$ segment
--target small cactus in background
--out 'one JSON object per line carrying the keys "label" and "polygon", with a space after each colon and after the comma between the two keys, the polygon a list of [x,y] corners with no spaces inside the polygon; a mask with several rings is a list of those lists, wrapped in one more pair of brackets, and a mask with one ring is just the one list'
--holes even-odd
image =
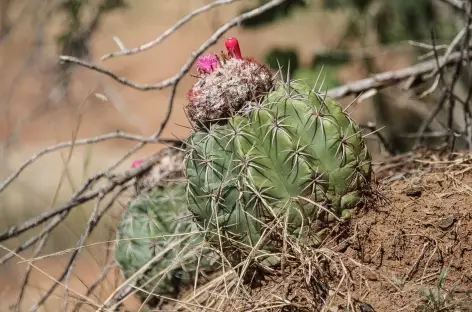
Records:
{"label": "small cactus in background", "polygon": [[[186,194],[186,185],[183,181],[183,160],[185,153],[175,146],[163,149],[154,155],[155,161],[151,169],[138,176],[136,182],[137,195],[130,200],[118,226],[115,258],[125,278],[131,277],[150,261],[152,261],[148,268],[134,279],[134,284],[145,291],[138,291],[138,296],[144,301],[151,293],[147,302],[154,306],[159,303],[158,295],[176,298],[181,290],[192,286],[196,275],[200,276],[199,281],[203,281],[201,276],[208,272],[212,272],[218,268],[218,255],[213,253],[205,243],[204,234],[200,233],[198,227],[192,220],[192,216],[188,209]],[[168,246],[173,244],[186,237],[185,240],[159,256]],[[142,165],[142,160],[136,160],[131,163],[132,169]]]}
{"label": "small cactus in background", "polygon": [[[348,215],[348,209],[358,203],[363,187],[369,182],[371,170],[371,158],[358,126],[337,103],[316,93],[306,85],[289,81],[273,81],[265,66],[242,58],[236,39],[230,38],[226,43],[230,59],[197,82],[190,93],[189,115],[197,122],[201,118],[207,123],[205,128],[196,128],[187,141],[189,148],[186,160],[186,175],[188,179],[189,208],[200,225],[216,234],[209,240],[218,245],[223,241],[223,248],[233,248],[239,242],[238,248],[251,247],[258,243],[265,225],[272,220],[288,215],[288,232],[313,245],[320,243],[322,230],[327,228],[327,223]],[[209,122],[216,115],[221,118],[226,118],[225,122]],[[248,95],[257,90],[257,97]],[[270,248],[270,242],[263,247]],[[245,106],[247,110],[237,110]],[[194,95],[199,90],[201,95]]]}
{"label": "small cactus in background", "polygon": [[[210,273],[218,268],[218,257],[209,248],[204,245],[204,236],[198,232],[198,228],[192,220],[186,205],[185,184],[180,183],[163,188],[155,188],[148,192],[143,192],[129,202],[127,210],[124,214],[118,228],[115,258],[125,278],[130,278],[149,262],[153,262],[143,273],[138,275],[134,283],[138,287],[144,290],[137,293],[143,301],[149,296],[148,303],[157,304],[156,299],[160,299],[158,295],[176,298],[182,290],[193,286],[195,277],[198,273],[201,282],[205,273]],[[184,242],[178,244],[166,252],[163,252],[167,247],[181,240],[186,237]]]}

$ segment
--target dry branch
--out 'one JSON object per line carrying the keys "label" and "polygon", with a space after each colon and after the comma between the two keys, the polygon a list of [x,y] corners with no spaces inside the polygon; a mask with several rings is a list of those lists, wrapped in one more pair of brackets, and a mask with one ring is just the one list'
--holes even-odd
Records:
{"label": "dry branch", "polygon": [[455,9],[461,11],[465,11],[465,1],[469,1],[467,0],[463,1],[459,0],[439,0],[442,2],[447,4],[451,6]]}
{"label": "dry branch", "polygon": [[[445,82],[442,62],[440,61],[435,48],[433,50],[437,67],[437,80],[442,82],[444,90],[435,108],[424,122],[423,122],[418,131],[418,137],[415,144],[417,147],[419,143],[423,143],[425,131],[443,108],[445,104],[449,104],[448,110],[447,127],[449,134],[447,137],[447,145],[453,149],[455,140],[454,131],[452,127],[453,117],[453,110],[457,100],[463,104],[463,106],[465,116],[466,129],[470,127],[467,117],[470,115],[468,102],[463,102],[453,94],[454,88],[459,78],[459,75],[462,69],[463,62],[456,62],[452,80],[449,85]],[[466,16],[465,26],[458,35],[454,38],[452,45],[457,45],[462,38],[463,40],[462,45],[459,52],[461,56],[460,58],[469,62],[470,58],[470,55],[467,50],[469,46],[472,16],[469,14],[465,14]],[[435,45],[434,34],[432,34],[433,47]],[[470,13],[470,5],[469,5],[465,13]],[[472,148],[472,142],[468,141],[469,148]]]}
{"label": "dry branch", "polygon": [[88,145],[108,140],[115,139],[122,139],[142,142],[151,143],[164,143],[175,142],[175,140],[171,140],[159,139],[151,137],[147,137],[126,133],[119,131],[117,131],[94,137],[88,138],[72,141],[62,142],[55,145],[49,146],[39,151],[31,157],[24,162],[19,168],[3,181],[0,185],[0,192],[1,192],[24,171],[27,167],[46,154],[61,149],[74,146]]}
{"label": "dry branch", "polygon": [[178,83],[182,78],[190,69],[195,60],[211,46],[215,44],[219,38],[225,34],[230,29],[240,24],[246,20],[257,16],[288,1],[289,0],[272,0],[265,4],[250,11],[240,15],[227,22],[222,26],[204,43],[195,51],[191,55],[191,56],[181,68],[177,74],[158,83],[154,84],[139,84],[118,76],[116,73],[94,64],[69,56],[60,56],[60,60],[64,62],[73,63],[96,71],[106,75],[125,85],[144,91],[155,90],[159,90]]}
{"label": "dry branch", "polygon": [[[100,204],[104,196],[103,194],[99,194],[97,198],[97,202],[93,211],[88,221],[86,229],[78,241],[77,246],[72,253],[72,254],[66,267],[61,275],[56,281],[62,282],[65,278],[66,299],[65,300],[65,311],[67,311],[67,307],[68,303],[67,297],[69,296],[69,289],[68,284],[71,272],[72,272],[73,266],[85,242],[85,241],[95,228],[101,219],[106,213],[113,205],[118,197],[122,192],[126,190],[127,186],[121,186],[118,190],[107,203],[104,208],[100,210]],[[38,310],[41,306],[52,294],[56,288],[60,283],[55,282],[41,298],[38,302],[29,309],[29,312],[33,312]]]}
{"label": "dry branch", "polygon": [[[422,83],[427,80],[425,76],[435,71],[438,67],[435,59],[419,63],[412,66],[393,71],[389,71],[373,75],[372,77],[350,83],[328,90],[327,95],[333,98],[340,98],[352,95],[357,95],[363,92],[373,89],[380,89],[395,85],[410,78],[414,78],[415,82]],[[442,57],[438,58],[444,63],[444,67],[452,66],[463,61],[472,55],[472,51],[469,51],[465,57],[461,51],[452,53],[446,58]]]}
{"label": "dry branch", "polygon": [[144,51],[153,47],[160,43],[169,36],[191,20],[193,18],[215,7],[226,4],[229,4],[240,0],[215,0],[215,1],[199,8],[191,12],[180,20],[175,24],[160,35],[155,39],[140,46],[135,48],[127,49],[120,46],[120,51],[109,53],[101,57],[101,60],[104,60],[115,57],[135,54]]}
{"label": "dry branch", "polygon": [[63,205],[32,218],[20,225],[11,227],[6,231],[0,233],[0,242],[16,236],[30,229],[35,227],[60,214],[66,212],[79,205],[111,192],[117,187],[125,184],[133,178],[151,168],[151,167],[156,160],[157,156],[155,156],[147,160],[139,167],[131,169],[120,175],[113,177],[110,182],[97,190],[91,191],[83,195],[75,196],[68,202]]}
{"label": "dry branch", "polygon": [[[106,277],[109,271],[116,266],[114,259],[112,259],[103,269],[97,278],[87,290],[87,291],[84,296],[88,296],[92,294],[96,287],[98,287],[100,284]],[[80,308],[84,302],[82,301],[78,301],[74,307],[73,312],[78,312]]]}

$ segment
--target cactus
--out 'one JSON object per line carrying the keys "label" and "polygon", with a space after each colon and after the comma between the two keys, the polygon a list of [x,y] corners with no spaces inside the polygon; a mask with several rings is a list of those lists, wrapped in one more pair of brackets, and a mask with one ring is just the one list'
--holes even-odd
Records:
{"label": "cactus", "polygon": [[[170,176],[179,176],[178,168],[182,166],[182,162],[178,163],[180,151],[176,153],[169,149],[165,149],[160,153],[162,157],[154,168],[147,175],[147,180],[151,179],[151,173],[155,174],[153,180],[154,186],[149,190],[141,189],[139,194],[128,202],[128,206],[118,227],[115,254],[115,259],[120,267],[122,275],[127,279],[136,274],[133,283],[145,292],[138,291],[138,297],[144,300],[151,294],[146,302],[152,305],[158,304],[160,298],[155,295],[177,298],[181,291],[194,285],[194,281],[198,270],[199,281],[204,280],[205,273],[211,273],[218,269],[218,257],[204,241],[204,236],[192,220],[191,215],[187,208],[186,185],[180,181],[158,186],[164,182],[158,180],[167,176],[162,173],[167,171]],[[173,159],[178,161],[174,164],[168,164],[166,160]],[[133,161],[132,167],[139,166],[141,161]],[[148,264],[142,273],[138,271]]]}
{"label": "cactus", "polygon": [[[148,297],[148,293],[165,296],[177,297],[183,287],[193,286],[194,280],[197,270],[200,274],[213,272],[218,267],[217,256],[209,248],[204,246],[204,237],[189,217],[189,212],[186,205],[185,184],[180,183],[164,188],[158,188],[142,193],[137,197],[129,202],[128,207],[118,228],[118,233],[115,258],[125,278],[129,278],[150,261],[154,260],[147,270],[138,276],[136,285],[146,291],[138,296],[142,298]],[[160,256],[167,246],[174,246],[171,248]]]}
{"label": "cactus", "polygon": [[[266,77],[265,65],[247,66],[254,61],[234,56],[229,61],[221,62],[218,68],[203,75],[195,87],[205,85],[212,96],[200,103],[195,97],[191,106],[196,109],[201,107],[205,112],[212,110],[224,111],[221,106],[225,105],[241,108],[232,110],[232,115],[222,114],[225,119],[207,120],[205,127],[198,126],[186,140],[189,147],[185,161],[189,207],[199,225],[217,234],[209,239],[216,244],[224,243],[222,248],[253,246],[258,243],[265,225],[272,220],[286,215],[288,233],[314,246],[319,243],[327,223],[349,215],[349,209],[359,202],[363,187],[369,182],[371,170],[371,158],[358,126],[336,102],[317,93],[303,83],[291,81],[274,81],[270,83],[261,79],[253,79],[251,83],[258,83],[271,89],[258,86],[242,86],[221,82],[222,89],[208,84],[211,80],[232,78],[232,82],[244,83],[242,77]],[[250,90],[259,90],[256,100],[248,101]],[[271,250],[273,243],[269,241],[263,247]],[[236,94],[231,98],[224,98],[225,93]],[[206,115],[197,111],[192,116]],[[239,71],[233,69],[238,66],[244,68]],[[228,90],[224,88],[233,88],[238,90]]]}

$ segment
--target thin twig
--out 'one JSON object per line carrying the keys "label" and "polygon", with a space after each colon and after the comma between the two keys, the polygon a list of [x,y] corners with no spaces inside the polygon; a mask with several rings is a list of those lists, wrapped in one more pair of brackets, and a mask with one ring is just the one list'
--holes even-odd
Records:
{"label": "thin twig", "polygon": [[62,142],[55,145],[49,146],[39,151],[27,160],[13,173],[5,180],[0,184],[0,193],[14,180],[30,165],[41,157],[48,153],[61,149],[73,146],[82,145],[87,145],[97,143],[103,141],[114,139],[124,139],[128,140],[144,142],[149,143],[160,143],[173,142],[176,140],[171,140],[159,139],[151,137],[147,137],[126,133],[120,131],[116,131],[99,136],[72,141]]}
{"label": "thin twig", "polygon": [[25,250],[34,244],[39,240],[44,238],[46,236],[64,220],[67,215],[66,212],[55,217],[38,235],[34,236],[8,253],[0,259],[0,265],[4,264],[5,263],[12,258],[17,254]]}
{"label": "thin twig", "polygon": [[[442,2],[447,4],[451,6],[455,9],[461,11],[465,11],[465,1],[457,0],[439,0]],[[469,0],[465,0],[467,1]]]}
{"label": "thin twig", "polygon": [[21,234],[22,233],[43,223],[55,216],[68,211],[77,206],[94,199],[103,194],[107,194],[114,190],[117,187],[123,185],[136,176],[146,171],[152,166],[154,158],[152,156],[151,159],[144,161],[141,166],[131,169],[120,175],[114,177],[111,182],[100,188],[80,196],[74,197],[68,202],[50,211],[44,212],[37,216],[30,219],[18,226],[12,226],[6,231],[0,233],[0,241],[3,241]]}
{"label": "thin twig", "polygon": [[[466,19],[466,23],[465,21],[466,26],[464,28],[466,32],[464,38],[461,49],[461,52],[465,53],[464,52],[467,48],[469,44],[470,39],[471,23],[472,18],[468,11],[465,11]],[[455,86],[459,78],[460,73],[463,67],[463,62],[457,62],[456,69],[454,73],[451,84],[447,87],[450,94],[453,94]],[[449,100],[450,105],[448,115],[449,113],[448,127],[448,131],[452,133],[453,131],[452,127],[453,111],[456,101],[454,97],[450,95]],[[451,149],[451,153],[454,147],[455,135],[451,135],[452,142],[449,142]],[[464,106],[468,106],[467,101]]]}
{"label": "thin twig", "polygon": [[[32,266],[27,264],[27,268],[21,284],[20,290],[15,307],[15,311],[19,312],[20,310],[21,301],[22,301],[30,275]],[[33,252],[33,257],[36,257],[43,249],[46,243],[49,236],[49,234],[44,235],[41,240],[35,249],[34,254]],[[9,254],[13,254],[11,251]]]}
{"label": "thin twig", "polygon": [[[82,249],[86,240],[91,232],[98,222],[99,218],[104,214],[102,212],[99,216],[100,209],[100,205],[102,201],[104,196],[98,196],[92,213],[87,224],[87,226],[78,243],[77,242],[76,253],[72,258],[66,270],[65,282],[66,288],[65,301],[65,306],[64,311],[67,311],[68,304],[69,290],[69,283],[71,274],[73,270],[74,263],[77,258],[79,253]],[[118,196],[114,196],[113,200],[109,202],[108,208],[113,205],[114,201]],[[118,195],[122,194],[118,191]]]}
{"label": "thin twig", "polygon": [[[464,103],[463,102],[464,117],[465,129],[466,137],[466,141],[468,145],[469,151],[472,152],[472,113],[470,109],[470,103],[472,96],[472,87],[469,87],[467,97]],[[472,6],[469,0],[468,6],[466,10],[468,14],[469,19],[470,21],[470,16],[472,12]],[[470,66],[471,64],[469,55],[466,59],[469,69],[470,71]],[[470,79],[470,74],[469,77]]]}
{"label": "thin twig", "polygon": [[[46,272],[37,266],[33,263],[24,258],[17,254],[14,255],[16,256],[23,261],[30,263],[34,268],[47,277],[52,280],[64,287],[65,285],[61,283],[62,282],[56,280],[50,275]],[[90,298],[86,297],[74,292],[74,294],[81,298],[90,304],[95,307],[98,307],[99,305],[91,300]],[[2,249],[9,252],[12,252],[12,250],[1,244],[0,245],[0,249]]]}
{"label": "thin twig", "polygon": [[[162,133],[165,129],[170,119],[173,110],[176,91],[180,78],[172,87],[168,102],[167,107],[166,113],[162,122],[158,129],[151,137],[151,139],[157,139]],[[103,172],[108,172],[113,170],[116,168],[130,156],[146,145],[149,142],[141,141],[137,144],[117,162],[113,165],[108,168]],[[171,142],[173,143],[180,142],[175,140]]]}
{"label": "thin twig", "polygon": [[[420,95],[420,98],[424,97],[433,92],[437,87],[442,76],[437,74],[443,69],[444,65],[444,58],[446,58],[450,55],[460,42],[464,36],[466,31],[468,31],[468,27],[466,26],[459,32],[451,42],[446,51],[443,55],[443,59],[436,63],[439,63],[436,69],[425,77],[428,79],[432,77],[437,76],[432,86],[425,91]],[[432,54],[436,57],[438,49],[433,43]]]}
{"label": "thin twig", "polygon": [[[433,49],[435,55],[435,59],[437,66],[438,75],[438,79],[441,80],[445,88],[438,103],[427,119],[423,122],[418,131],[418,138],[415,143],[415,147],[422,143],[425,139],[423,135],[431,123],[441,110],[448,99],[450,100],[448,127],[447,131],[452,134],[453,130],[451,129],[452,125],[452,110],[454,107],[453,100],[454,102],[453,93],[454,87],[459,77],[462,66],[462,60],[469,56],[464,55],[466,53],[465,49],[468,47],[468,43],[470,31],[470,19],[468,16],[466,26],[464,27],[465,31],[465,36],[462,47],[461,51],[457,52],[461,55],[460,59],[461,61],[457,62],[451,83],[449,87],[444,80],[443,67],[439,60],[436,49]],[[432,32],[432,37],[433,47],[435,44],[434,35]]]}
{"label": "thin twig", "polygon": [[[101,272],[97,278],[87,290],[85,294],[86,297],[90,296],[95,289],[105,278],[110,270],[115,267],[115,261],[113,258],[104,268]],[[75,312],[78,312],[80,308],[84,302],[82,301],[78,301],[80,302],[77,302],[73,310],[71,311]]]}
{"label": "thin twig", "polygon": [[393,150],[388,142],[388,141],[378,130],[375,123],[371,122],[369,122],[366,124],[360,125],[361,128],[364,128],[369,130],[376,135],[379,139],[381,143],[384,147],[388,153],[392,155],[395,154],[394,150]]}
{"label": "thin twig", "polygon": [[61,61],[78,65],[91,69],[106,75],[125,85],[142,91],[159,90],[175,84],[182,79],[182,78],[190,69],[195,60],[205,51],[211,46],[215,44],[219,38],[223,35],[230,29],[240,24],[246,20],[257,16],[271,9],[280,5],[290,0],[272,0],[248,12],[242,14],[232,19],[223,25],[206,41],[195,51],[191,55],[191,56],[181,68],[177,74],[156,84],[140,84],[132,82],[124,78],[120,77],[115,73],[97,65],[69,56],[60,56]]}
{"label": "thin twig", "polygon": [[[65,219],[70,211],[70,209],[67,209],[62,212],[54,217],[54,218],[46,228],[38,235],[30,239],[23,244],[17,247],[14,251],[9,253],[0,259],[0,265],[12,258],[15,254],[24,250],[28,248],[42,237],[51,231]],[[175,93],[175,86],[172,91],[168,106],[168,110],[164,119],[159,129],[153,136],[149,138],[149,142],[157,141],[157,137],[158,137],[165,127],[169,119],[172,110]],[[106,171],[97,173],[93,176],[88,178],[81,188],[80,187],[72,197],[72,198],[76,198],[82,195],[85,191],[88,188],[95,182],[106,174],[107,171],[111,170],[109,167]],[[141,141],[128,155],[145,145],[148,141],[141,140]],[[157,159],[151,159],[150,165],[145,167],[150,167]],[[141,173],[132,174],[131,178],[140,174]],[[119,162],[111,166],[115,167],[119,165]],[[82,143],[80,139],[76,143]],[[158,140],[160,143],[166,140]],[[176,142],[171,140],[167,140],[170,142]]]}
{"label": "thin twig", "polygon": [[[364,79],[350,83],[328,90],[327,96],[334,98],[340,98],[352,95],[357,95],[362,92],[372,89],[382,89],[399,83],[411,77],[416,77],[420,82],[424,82],[424,75],[436,70],[436,60],[430,60],[428,61],[422,62],[412,66],[397,70],[384,72],[374,75],[370,78]],[[454,52],[444,59],[444,66],[451,66],[465,59],[461,52]],[[472,55],[472,51],[468,51],[467,56]]]}
{"label": "thin twig", "polygon": [[[54,291],[59,284],[58,282],[61,282],[70,275],[70,271],[71,271],[79,253],[85,241],[88,237],[93,231],[101,219],[105,214],[113,205],[116,199],[120,196],[122,192],[126,190],[126,187],[122,186],[112,197],[104,208],[98,213],[99,203],[104,196],[103,194],[99,194],[97,197],[98,202],[87,224],[87,228],[82,235],[77,244],[77,248],[74,249],[65,270],[57,280],[48,290],[42,298],[29,309],[29,312],[37,311],[41,306]],[[65,288],[68,294],[69,289],[67,285],[67,281],[66,279]]]}
{"label": "thin twig", "polygon": [[122,48],[118,51],[106,54],[101,57],[101,61],[114,57],[135,54],[146,50],[151,48],[155,46],[161,42],[173,33],[174,33],[181,27],[187,23],[193,18],[215,7],[222,5],[231,3],[239,0],[215,0],[215,1],[192,11],[192,12],[185,16],[175,24],[155,39],[140,46],[136,48],[128,49],[124,49]]}

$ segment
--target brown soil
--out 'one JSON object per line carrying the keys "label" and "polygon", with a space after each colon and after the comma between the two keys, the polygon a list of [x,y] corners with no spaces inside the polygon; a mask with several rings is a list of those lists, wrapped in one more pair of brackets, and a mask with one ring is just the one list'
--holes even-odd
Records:
{"label": "brown soil", "polygon": [[[452,301],[465,296],[465,291],[472,291],[472,208],[470,204],[472,200],[472,169],[470,156],[456,155],[451,161],[434,155],[427,156],[409,156],[403,158],[404,166],[397,169],[395,175],[384,177],[379,185],[385,201],[376,203],[375,208],[355,218],[351,230],[350,245],[343,256],[349,259],[354,289],[353,296],[369,304],[377,311],[413,311],[420,302],[420,291],[436,287],[442,270],[447,269],[445,288],[453,293]],[[467,303],[457,306],[455,311],[472,311],[472,296]],[[383,168],[393,165],[386,163]],[[450,288],[457,282],[455,289]]]}

